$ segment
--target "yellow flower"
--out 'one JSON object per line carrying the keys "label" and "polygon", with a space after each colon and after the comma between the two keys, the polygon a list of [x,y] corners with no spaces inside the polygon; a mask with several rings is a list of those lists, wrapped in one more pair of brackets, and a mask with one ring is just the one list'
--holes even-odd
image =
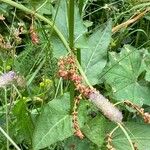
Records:
{"label": "yellow flower", "polygon": [[52,86],[53,82],[52,80],[48,79],[43,79],[42,83],[41,81],[40,83],[40,87],[48,87]]}
{"label": "yellow flower", "polygon": [[44,82],[40,82],[40,87],[44,87],[45,86]]}
{"label": "yellow flower", "polygon": [[26,100],[26,97],[23,97],[23,100]]}
{"label": "yellow flower", "polygon": [[7,65],[6,68],[7,71],[10,71],[11,70],[11,66],[9,65]]}
{"label": "yellow flower", "polygon": [[53,81],[49,79],[45,79],[45,81],[46,85],[47,85],[51,86],[53,82]]}

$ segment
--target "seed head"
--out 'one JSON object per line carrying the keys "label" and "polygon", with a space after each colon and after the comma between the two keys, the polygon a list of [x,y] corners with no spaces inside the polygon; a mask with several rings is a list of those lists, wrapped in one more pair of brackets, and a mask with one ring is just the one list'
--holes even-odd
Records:
{"label": "seed head", "polygon": [[94,92],[90,94],[89,93],[89,97],[91,101],[92,102],[99,108],[106,117],[112,121],[116,122],[117,123],[121,123],[123,118],[121,111],[111,103],[102,95],[98,92]]}
{"label": "seed head", "polygon": [[16,77],[16,73],[14,71],[10,71],[6,73],[5,73],[0,76],[0,87],[2,87],[6,86],[10,84],[14,81]]}

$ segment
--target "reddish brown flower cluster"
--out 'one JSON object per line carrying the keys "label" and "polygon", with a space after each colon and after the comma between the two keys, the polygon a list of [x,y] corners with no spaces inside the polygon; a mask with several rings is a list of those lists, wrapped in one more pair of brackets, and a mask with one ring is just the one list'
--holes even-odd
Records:
{"label": "reddish brown flower cluster", "polygon": [[39,42],[39,38],[37,34],[33,25],[31,25],[30,28],[29,32],[30,30],[30,36],[33,44],[38,44]]}
{"label": "reddish brown flower cluster", "polygon": [[11,44],[5,41],[3,36],[0,34],[0,48],[5,49],[11,49],[12,48]]}
{"label": "reddish brown flower cluster", "polygon": [[[106,142],[107,144],[106,143],[107,150],[116,150],[112,143],[112,139],[113,141],[112,136],[112,134],[115,132],[112,132],[106,135],[108,136],[105,138],[107,138]],[[132,142],[134,149],[134,150],[138,150],[137,145],[135,142]]]}
{"label": "reddish brown flower cluster", "polygon": [[134,104],[128,100],[127,100],[123,103],[130,107],[136,110],[139,115],[144,119],[144,122],[150,124],[150,113],[146,112],[144,112],[144,109]]}
{"label": "reddish brown flower cluster", "polygon": [[84,136],[81,131],[79,126],[77,114],[78,114],[77,109],[78,106],[80,102],[80,99],[82,99],[82,96],[80,95],[78,96],[74,99],[74,104],[72,116],[74,116],[72,118],[73,126],[75,130],[74,135],[75,135],[81,139],[83,139]]}
{"label": "reddish brown flower cluster", "polygon": [[5,17],[2,15],[4,14],[0,15],[0,20],[3,21],[5,20]]}
{"label": "reddish brown flower cluster", "polygon": [[91,89],[87,86],[84,85],[82,79],[83,78],[79,75],[77,67],[75,62],[75,58],[71,55],[69,55],[69,56],[61,58],[58,63],[59,69],[59,76],[65,79],[71,80],[74,84],[76,88],[76,91],[77,89],[80,93],[81,94],[86,97],[89,97],[89,95],[92,91],[92,89]]}
{"label": "reddish brown flower cluster", "polygon": [[63,79],[67,79],[73,82],[76,88],[76,91],[77,89],[80,93],[80,96],[77,96],[74,100],[74,104],[73,111],[72,116],[73,114],[73,126],[75,130],[75,133],[73,133],[81,139],[83,139],[84,136],[81,131],[79,125],[77,118],[77,113],[78,115],[77,108],[77,107],[81,98],[82,98],[81,95],[87,97],[89,97],[89,95],[92,91],[91,89],[83,84],[82,78],[79,74],[76,64],[75,59],[72,55],[69,55],[69,56],[61,58],[58,63],[59,71],[59,76],[63,78]]}
{"label": "reddish brown flower cluster", "polygon": [[25,33],[24,26],[24,24],[22,23],[18,23],[18,28],[14,28],[13,30],[13,34],[14,40],[16,43],[16,44],[20,44],[22,42],[22,38],[19,36]]}
{"label": "reddish brown flower cluster", "polygon": [[25,33],[24,26],[24,24],[22,23],[18,23],[18,25],[15,29],[13,26],[12,31],[12,36],[11,34],[12,38],[11,36],[12,39],[8,42],[7,43],[5,39],[0,33],[0,48],[8,50],[6,49],[12,49],[14,44],[19,45],[17,44],[21,44],[22,40],[23,39],[19,36]]}
{"label": "reddish brown flower cluster", "polygon": [[134,142],[132,142],[134,149],[134,150],[138,150],[137,144]]}
{"label": "reddish brown flower cluster", "polygon": [[107,146],[107,150],[116,150],[112,144],[112,134],[108,134],[107,137],[107,141],[106,141],[107,143],[106,148]]}
{"label": "reddish brown flower cluster", "polygon": [[30,36],[33,44],[35,44],[35,45],[39,43],[39,38],[34,26],[34,22],[33,24],[34,20],[34,18],[32,16],[32,21],[29,32],[30,32]]}

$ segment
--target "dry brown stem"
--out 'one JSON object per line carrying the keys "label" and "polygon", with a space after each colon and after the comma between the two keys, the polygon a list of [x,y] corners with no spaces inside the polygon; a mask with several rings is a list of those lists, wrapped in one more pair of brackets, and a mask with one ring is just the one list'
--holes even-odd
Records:
{"label": "dry brown stem", "polygon": [[150,124],[150,113],[146,112],[144,112],[144,109],[135,104],[134,105],[131,101],[127,100],[123,102],[125,103],[123,104],[125,104],[130,107],[137,111],[138,114],[143,118],[145,123]]}
{"label": "dry brown stem", "polygon": [[130,17],[132,18],[128,20],[112,28],[112,33],[116,33],[118,31],[123,28],[127,28],[126,27],[140,19],[146,14],[150,11],[150,8],[147,8],[147,9],[140,13],[138,13],[132,17]]}

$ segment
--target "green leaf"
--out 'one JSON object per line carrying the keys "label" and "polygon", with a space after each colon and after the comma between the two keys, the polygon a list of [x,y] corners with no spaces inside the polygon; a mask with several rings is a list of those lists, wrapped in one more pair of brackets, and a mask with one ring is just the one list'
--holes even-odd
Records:
{"label": "green leaf", "polygon": [[81,140],[78,138],[73,136],[71,137],[66,140],[65,139],[64,146],[64,150],[72,150],[70,149],[79,150],[86,150],[84,149],[88,150],[91,150],[90,146],[90,142],[85,138],[82,140]]}
{"label": "green leaf", "polygon": [[89,120],[87,124],[82,128],[83,132],[88,139],[94,143],[99,146],[101,146],[104,140],[105,136],[105,131],[104,133],[105,129],[105,124],[106,126],[105,122],[105,118],[102,116],[99,115]]}
{"label": "green leaf", "polygon": [[[20,53],[15,60],[14,63],[15,70],[16,70],[21,74],[25,76],[29,75],[30,72],[31,74],[31,69],[33,69],[33,67],[35,64],[36,61],[37,63],[37,59],[43,57],[43,54],[45,53],[41,53],[39,52],[43,51],[42,46],[44,47],[43,45],[38,47],[36,47],[32,45],[29,43],[27,43],[26,46],[25,50]],[[33,60],[33,55],[35,59],[34,60],[33,62],[32,58]],[[41,51],[38,51],[39,50]]]}
{"label": "green leaf", "polygon": [[63,96],[58,99],[55,99],[51,101],[46,105],[45,105],[43,110],[37,121],[36,128],[35,126],[35,131],[33,137],[33,148],[36,150],[46,147],[58,141],[65,140],[63,139],[67,138],[73,134],[72,121],[71,116],[69,116],[70,102],[69,104],[70,97],[69,99],[69,94],[64,94]]}
{"label": "green leaf", "polygon": [[52,46],[53,50],[54,57],[56,58],[60,58],[61,56],[65,56],[67,54],[67,50],[61,40],[54,34],[53,35],[51,39]]}
{"label": "green leaf", "polygon": [[[38,3],[38,6],[35,8],[39,10],[37,12],[42,15],[44,14],[47,15],[51,15],[52,13],[52,6],[50,1],[47,1],[45,4],[45,0],[41,5],[38,0],[39,5]],[[41,8],[40,6],[43,4],[43,5]]]}
{"label": "green leaf", "polygon": [[86,20],[85,19],[84,24],[86,27],[91,27],[93,24],[93,22],[88,20]]}
{"label": "green leaf", "polygon": [[[75,4],[75,12],[74,16],[75,14],[74,27],[74,32],[75,40],[74,38],[75,47],[78,48],[82,48],[87,47],[87,42],[84,40],[86,39],[85,34],[87,33],[87,29],[84,25],[84,23],[79,13],[79,10],[77,6]],[[81,43],[82,41],[82,45]]]}
{"label": "green leaf", "polygon": [[[129,122],[125,124],[125,127],[128,133],[131,138],[132,142],[136,145],[138,150],[149,150],[150,146],[150,126],[145,124],[140,124],[133,122]],[[131,147],[127,139],[121,129],[117,129],[117,130],[113,135],[112,140],[112,144],[116,150],[131,150]]]}
{"label": "green leaf", "polygon": [[[59,4],[58,2],[59,7],[57,12],[57,8],[58,6],[56,4],[56,9],[53,10],[53,19],[57,27],[61,32],[65,39],[68,41],[68,24],[67,1],[65,0],[61,0]],[[87,31],[86,27],[84,25],[81,17],[79,13],[79,11],[76,5],[75,6],[74,23],[75,28],[74,29],[74,40],[75,46],[76,48],[80,48],[87,47],[86,39],[85,34]],[[54,51],[54,56],[57,58],[66,54],[67,52],[66,48],[62,45],[62,41],[59,38],[55,37],[52,36],[52,43]],[[56,14],[56,19],[55,17]],[[61,50],[61,55],[60,53]]]}
{"label": "green leaf", "polygon": [[[59,0],[61,1],[57,4],[59,5],[56,5],[56,9],[55,7],[52,14],[53,18],[53,19],[55,22],[55,24],[57,27],[61,32],[65,38],[66,39],[68,39],[68,23],[67,8],[67,4],[66,0]],[[58,7],[58,11],[57,9]]]}
{"label": "green leaf", "polygon": [[[8,5],[4,3],[1,3],[0,6],[0,14],[4,14],[3,15],[8,17],[10,12],[11,12],[11,6]],[[1,28],[0,32],[2,30]]]}
{"label": "green leaf", "polygon": [[144,71],[145,67],[144,68],[143,58],[144,56],[136,49],[128,45],[127,45],[125,46],[124,47],[119,54],[112,52],[110,54],[110,60],[107,65],[104,72],[102,73],[101,78],[103,78],[105,79],[105,83],[109,84],[112,88],[113,93],[112,94],[116,100],[120,101],[123,100],[129,100],[140,105],[143,103],[146,104],[150,105],[149,96],[150,98],[150,91],[149,93],[150,88],[149,87],[145,85],[146,86],[141,85],[139,79],[140,74]]}
{"label": "green leaf", "polygon": [[32,137],[33,131],[33,124],[31,118],[31,116],[30,116],[28,111],[27,110],[25,101],[22,99],[21,98],[14,107],[13,110],[14,115],[16,116],[16,121],[13,127],[17,132],[17,139],[19,142],[26,141],[30,144],[31,144]]}
{"label": "green leaf", "polygon": [[[65,0],[61,1],[63,0],[61,0],[59,6],[59,7],[56,18],[55,23],[55,24],[62,33],[67,40],[68,40],[68,18],[67,1]],[[83,35],[83,33],[84,35],[87,31],[86,27],[83,24],[83,22],[79,13],[78,7],[75,4],[75,9],[74,13],[75,11],[74,18],[74,24],[75,22],[74,26],[75,28],[74,27],[75,40],[75,44]],[[54,14],[55,16],[56,11],[55,9]]]}
{"label": "green leaf", "polygon": [[93,85],[99,83],[99,79],[98,81],[99,76],[106,64],[107,60],[107,51],[111,38],[111,29],[112,25],[111,21],[108,21],[107,26],[103,26],[95,32],[90,36],[87,42],[89,47],[86,49],[82,49],[81,52],[82,62],[82,66],[86,75],[87,75],[88,79],[91,83]]}
{"label": "green leaf", "polygon": [[150,82],[150,70],[147,70],[145,77],[145,80]]}

